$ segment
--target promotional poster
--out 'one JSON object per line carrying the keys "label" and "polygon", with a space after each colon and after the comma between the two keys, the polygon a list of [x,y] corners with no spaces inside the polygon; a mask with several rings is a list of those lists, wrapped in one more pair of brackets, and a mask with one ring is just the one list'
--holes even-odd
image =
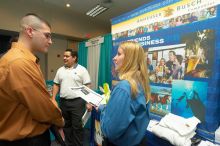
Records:
{"label": "promotional poster", "polygon": [[[219,86],[220,76],[220,42],[220,20],[219,1],[215,0],[165,0],[148,4],[141,7],[130,12],[112,19],[112,33],[113,39],[112,58],[116,55],[119,44],[124,41],[136,41],[141,44],[145,51],[146,57],[146,61],[151,88],[150,112],[162,117],[166,114],[170,112],[186,118],[195,116],[201,120],[203,126],[198,127],[204,131],[214,132],[220,123],[220,118],[219,114],[220,108]],[[117,73],[114,68],[114,64],[112,61],[112,83],[118,81]]]}

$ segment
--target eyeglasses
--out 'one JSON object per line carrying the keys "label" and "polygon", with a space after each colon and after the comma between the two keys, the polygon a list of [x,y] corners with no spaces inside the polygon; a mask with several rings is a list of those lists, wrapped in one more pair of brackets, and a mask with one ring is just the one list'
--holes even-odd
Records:
{"label": "eyeglasses", "polygon": [[51,33],[47,32],[43,32],[34,28],[32,28],[32,29],[41,33],[48,39],[49,39],[53,38],[51,37]]}

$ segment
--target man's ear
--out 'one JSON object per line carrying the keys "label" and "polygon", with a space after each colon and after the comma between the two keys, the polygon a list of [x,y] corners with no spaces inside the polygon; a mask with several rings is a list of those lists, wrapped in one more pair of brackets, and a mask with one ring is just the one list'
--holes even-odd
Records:
{"label": "man's ear", "polygon": [[30,37],[32,38],[33,36],[33,28],[30,27],[26,27],[25,29],[25,33]]}
{"label": "man's ear", "polygon": [[75,63],[77,59],[77,58],[75,55],[73,58]]}

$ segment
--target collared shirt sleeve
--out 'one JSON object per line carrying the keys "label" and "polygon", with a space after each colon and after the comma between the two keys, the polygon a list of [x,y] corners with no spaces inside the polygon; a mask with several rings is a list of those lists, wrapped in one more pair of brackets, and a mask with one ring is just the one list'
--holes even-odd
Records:
{"label": "collared shirt sleeve", "polygon": [[112,93],[109,101],[107,106],[104,108],[99,109],[102,110],[100,119],[101,123],[101,128],[104,135],[105,136],[112,141],[113,141],[121,136],[127,129],[129,125],[133,120],[135,117],[134,108],[131,103],[131,98],[128,92],[128,91],[125,90],[121,88],[115,87],[115,88]]}
{"label": "collared shirt sleeve", "polygon": [[83,74],[82,78],[83,76],[82,81],[84,85],[91,83],[90,75],[89,74],[86,68],[84,68],[83,70]]}
{"label": "collared shirt sleeve", "polygon": [[32,116],[33,120],[44,123],[53,124],[62,127],[64,125],[60,109],[53,102],[50,97],[49,93],[47,92],[45,82],[44,82],[42,74],[36,63],[32,62],[29,60],[21,59],[17,59],[17,60],[10,64],[7,79],[9,81],[7,86],[6,87],[6,88],[10,88],[12,92],[11,94],[16,96],[15,100],[17,100],[18,104],[22,104],[26,109],[28,109]]}

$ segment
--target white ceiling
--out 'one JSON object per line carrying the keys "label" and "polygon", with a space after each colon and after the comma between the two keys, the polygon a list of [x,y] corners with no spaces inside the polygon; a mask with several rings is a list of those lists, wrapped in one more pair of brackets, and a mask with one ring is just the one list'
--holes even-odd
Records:
{"label": "white ceiling", "polygon": [[[57,7],[63,10],[64,11],[70,11],[73,13],[77,13],[80,15],[86,15],[86,12],[98,4],[104,5],[105,6],[109,8],[108,10],[99,15],[94,18],[97,22],[98,23],[99,21],[110,27],[110,20],[115,17],[123,14],[130,11],[135,9],[143,5],[152,1],[154,0],[38,0],[38,1],[52,6],[53,7]],[[72,6],[68,8],[66,8],[65,4],[68,3]]]}
{"label": "white ceiling", "polygon": [[[2,29],[3,30],[15,31],[19,31],[17,23],[22,16],[28,13],[32,12],[44,17],[46,19],[52,24],[53,33],[62,36],[67,36],[75,40],[79,39],[88,38],[94,37],[109,33],[111,32],[111,19],[131,11],[141,6],[153,1],[154,0],[0,0],[0,19],[5,21],[0,22],[0,33]],[[98,4],[104,5],[110,9],[102,13],[94,18],[86,15],[86,13],[95,6]],[[69,3],[71,6],[68,8],[66,7],[66,3]],[[87,37],[87,34],[90,34],[90,37]]]}

